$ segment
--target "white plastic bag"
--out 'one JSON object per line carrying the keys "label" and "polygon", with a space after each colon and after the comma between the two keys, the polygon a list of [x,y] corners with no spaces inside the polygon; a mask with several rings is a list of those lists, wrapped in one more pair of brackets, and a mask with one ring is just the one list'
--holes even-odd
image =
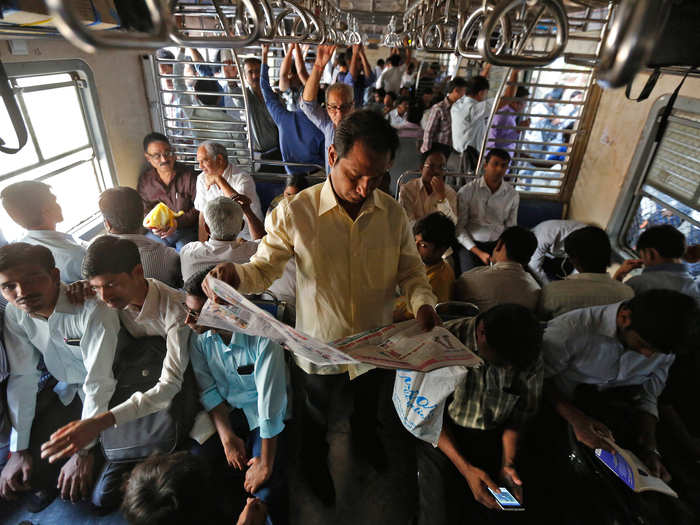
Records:
{"label": "white plastic bag", "polygon": [[418,438],[437,446],[442,427],[443,415],[446,400],[467,373],[467,368],[463,366],[451,366],[434,370],[426,373],[407,370],[397,370],[392,399],[399,418],[406,429]]}

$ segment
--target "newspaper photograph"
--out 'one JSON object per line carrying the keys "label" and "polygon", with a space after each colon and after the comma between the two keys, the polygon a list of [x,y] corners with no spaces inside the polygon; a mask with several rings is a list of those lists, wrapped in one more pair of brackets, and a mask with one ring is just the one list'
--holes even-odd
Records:
{"label": "newspaper photograph", "polygon": [[221,304],[207,300],[199,316],[198,324],[223,330],[240,332],[249,335],[266,337],[284,346],[294,353],[306,359],[319,366],[345,364],[358,364],[357,360],[327,344],[304,334],[281,322],[246,298],[232,287],[222,281],[208,277],[210,285],[215,294],[229,304]]}
{"label": "newspaper photograph", "polygon": [[416,320],[410,320],[357,334],[332,342],[334,347],[362,362],[385,368],[405,369],[426,372],[448,366],[459,365],[468,367],[479,366],[483,360],[468,349],[448,330],[439,326],[428,332],[424,332]]}

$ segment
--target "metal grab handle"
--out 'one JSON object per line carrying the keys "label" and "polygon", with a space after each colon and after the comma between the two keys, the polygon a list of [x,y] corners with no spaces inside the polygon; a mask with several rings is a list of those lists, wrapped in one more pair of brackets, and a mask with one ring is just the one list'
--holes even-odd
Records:
{"label": "metal grab handle", "polygon": [[[476,50],[470,50],[467,46],[477,29],[479,23],[485,16],[485,11],[483,7],[479,7],[467,18],[457,36],[456,51],[464,58],[476,60],[483,60],[483,55]],[[511,29],[509,19],[505,16],[501,15],[499,19],[501,26],[501,32],[500,43],[496,50],[497,54],[501,53],[506,44],[511,40]],[[493,7],[487,5],[486,10],[487,13],[493,11]]]}
{"label": "metal grab handle", "polygon": [[26,126],[9,81],[7,74],[1,61],[0,62],[0,95],[4,101],[6,109],[12,123],[18,142],[18,148],[13,148],[7,147],[4,140],[0,137],[0,152],[8,154],[14,154],[20,151],[26,144],[28,138],[28,134]]}
{"label": "metal grab handle", "polygon": [[154,29],[153,33],[147,34],[127,34],[103,36],[92,30],[87,29],[75,13],[71,0],[46,0],[46,4],[57,28],[64,37],[76,47],[87,53],[94,53],[97,49],[114,48],[119,48],[151,50],[171,45],[169,38],[172,28],[172,19],[168,10],[168,0],[145,0]]}
{"label": "metal grab handle", "polygon": [[[221,4],[220,0],[211,0],[216,10],[217,16],[227,36],[219,37],[194,38],[183,35],[181,31],[177,30],[173,27],[170,33],[170,39],[181,47],[205,47],[219,49],[242,48],[254,43],[259,37],[263,29],[263,25],[259,13],[252,0],[238,0],[238,5],[243,4],[245,8],[244,12],[248,12],[253,23],[253,31],[244,37],[234,35],[229,25],[225,14],[221,8]],[[236,12],[237,17],[242,13]]]}
{"label": "metal grab handle", "polygon": [[663,30],[670,11],[671,0],[625,0],[615,8],[614,18],[600,52],[598,75],[598,83],[604,87],[619,87],[629,83],[641,67],[645,66]]}
{"label": "metal grab handle", "polygon": [[495,65],[509,67],[525,68],[540,67],[550,64],[563,53],[568,41],[568,18],[565,10],[560,0],[537,0],[537,4],[540,8],[537,15],[522,36],[519,47],[522,48],[530,33],[545,10],[549,10],[553,17],[557,27],[555,47],[549,52],[541,57],[523,56],[517,54],[497,54],[492,51],[490,44],[491,37],[500,17],[519,7],[529,4],[529,0],[505,0],[488,14],[477,40],[477,47],[485,60]]}
{"label": "metal grab handle", "polygon": [[[443,47],[444,41],[444,33],[443,29],[444,23],[443,19],[435,22],[433,22],[427,25],[420,35],[419,41],[422,49],[427,52],[434,52],[436,53],[453,52],[455,47]],[[430,37],[429,33],[433,30],[434,27],[437,31],[437,46],[432,46],[426,45],[426,42]]]}

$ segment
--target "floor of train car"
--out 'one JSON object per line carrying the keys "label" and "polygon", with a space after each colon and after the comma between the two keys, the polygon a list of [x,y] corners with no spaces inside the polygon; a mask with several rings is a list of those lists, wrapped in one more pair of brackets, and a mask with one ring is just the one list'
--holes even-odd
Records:
{"label": "floor of train car", "polygon": [[[380,475],[363,460],[356,459],[351,451],[349,415],[353,404],[346,390],[336,401],[338,409],[331,423],[329,435],[330,449],[329,465],[335,484],[337,496],[335,507],[324,507],[311,491],[301,474],[299,452],[300,428],[296,418],[289,425],[291,441],[290,460],[290,524],[295,525],[347,525],[359,523],[381,523],[385,525],[406,525],[412,516],[417,496],[415,458],[412,441],[393,412],[393,408],[386,392],[382,419],[392,421],[388,428],[383,429],[381,437],[387,452],[389,468]],[[33,524],[50,525],[81,524],[121,525],[127,523],[118,512],[105,516],[96,516],[85,502],[77,505],[57,499],[48,507],[38,514],[29,513],[19,502],[3,502],[0,506],[0,524],[16,525],[26,520]]]}

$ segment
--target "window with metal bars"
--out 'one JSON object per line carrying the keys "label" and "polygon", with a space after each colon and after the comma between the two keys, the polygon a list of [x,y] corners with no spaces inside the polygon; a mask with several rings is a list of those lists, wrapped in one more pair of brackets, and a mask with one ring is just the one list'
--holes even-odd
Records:
{"label": "window with metal bars", "polygon": [[[663,97],[653,107],[632,164],[629,179],[622,191],[629,190],[629,196],[623,195],[619,201],[610,227],[618,239],[619,246],[624,256],[634,256],[637,240],[643,231],[650,226],[660,224],[670,224],[685,234],[688,244],[700,244],[700,100],[683,97],[677,99],[663,136],[659,142],[655,142],[658,118],[664,108],[667,97]],[[700,276],[700,263],[689,265],[692,275]]]}
{"label": "window with metal bars", "polygon": [[[99,221],[98,196],[105,189],[114,185],[113,169],[107,154],[107,143],[95,96],[94,82],[88,66],[80,60],[62,61],[6,64],[9,79],[29,133],[27,144],[15,155],[0,153],[0,191],[9,185],[23,180],[38,180],[50,185],[62,208],[64,220],[57,226],[60,231],[80,234]],[[0,217],[2,232],[8,241],[17,240],[25,234],[2,210]],[[0,129],[13,129],[4,106],[0,110]]]}

